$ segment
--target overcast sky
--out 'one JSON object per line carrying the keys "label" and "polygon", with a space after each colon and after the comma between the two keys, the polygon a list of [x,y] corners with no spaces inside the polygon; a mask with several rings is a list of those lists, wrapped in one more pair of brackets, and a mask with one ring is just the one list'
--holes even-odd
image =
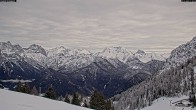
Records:
{"label": "overcast sky", "polygon": [[16,3],[9,2],[7,3],[0,2],[0,41],[10,41],[13,43],[17,43],[24,47],[28,47],[29,45],[34,43],[42,46],[45,48],[51,48],[61,46],[72,48],[83,48],[91,50],[97,50],[113,46],[121,46],[131,50],[142,49],[146,51],[169,52],[181,44],[186,42],[192,39],[192,37],[196,36],[196,3],[182,3],[181,0],[17,0]]}

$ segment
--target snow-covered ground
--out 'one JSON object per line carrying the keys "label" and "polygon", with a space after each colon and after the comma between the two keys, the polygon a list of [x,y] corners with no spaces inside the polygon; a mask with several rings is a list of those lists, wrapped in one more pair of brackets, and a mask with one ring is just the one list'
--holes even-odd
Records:
{"label": "snow-covered ground", "polygon": [[[162,97],[157,100],[155,100],[151,106],[146,107],[140,110],[196,110],[196,106],[195,108],[187,107],[178,107],[173,104],[172,103],[177,102],[175,101],[179,101],[183,99],[188,99],[188,97],[187,96],[183,96],[179,98],[178,97],[170,98]],[[170,102],[171,102],[171,106],[170,107]]]}
{"label": "snow-covered ground", "polygon": [[66,103],[65,102],[57,101],[45,98],[37,96],[30,95],[16,92],[11,91],[7,90],[0,89],[0,110],[90,110],[90,109],[77,106]]}

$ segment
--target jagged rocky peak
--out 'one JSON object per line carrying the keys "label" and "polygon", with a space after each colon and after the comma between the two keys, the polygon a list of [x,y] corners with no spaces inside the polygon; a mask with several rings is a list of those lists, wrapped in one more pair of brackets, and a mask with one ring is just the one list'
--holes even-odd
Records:
{"label": "jagged rocky peak", "polygon": [[191,42],[196,42],[196,36],[192,38]]}
{"label": "jagged rocky peak", "polygon": [[40,53],[46,56],[47,55],[45,49],[40,46],[36,44],[34,44],[30,45],[27,49],[27,50],[30,54],[31,52],[34,53]]}
{"label": "jagged rocky peak", "polygon": [[104,58],[110,58],[117,59],[123,62],[126,62],[128,58],[132,56],[133,54],[126,49],[121,47],[109,47],[107,48],[106,48],[102,51],[95,54],[97,56]]}
{"label": "jagged rocky peak", "polygon": [[12,45],[16,48],[19,49],[23,48],[18,44]]}
{"label": "jagged rocky peak", "polygon": [[72,48],[73,49],[68,49],[67,54],[69,56],[73,56],[71,55],[75,56],[79,56],[83,55],[83,56],[91,54],[90,52],[84,49],[80,49]]}
{"label": "jagged rocky peak", "polygon": [[49,54],[54,53],[58,54],[59,53],[64,53],[65,49],[66,51],[65,47],[61,46],[60,47],[56,47],[56,48],[49,49],[47,53]]}
{"label": "jagged rocky peak", "polygon": [[12,45],[10,41],[6,41],[8,42],[0,42],[0,49],[2,53],[12,54],[15,53],[20,53],[24,51],[23,48],[19,45],[18,44]]}
{"label": "jagged rocky peak", "polygon": [[7,47],[11,47],[12,45],[10,41],[6,41],[8,42],[0,42],[0,48],[2,49]]}
{"label": "jagged rocky peak", "polygon": [[101,52],[115,53],[118,54],[119,53],[126,54],[129,55],[127,54],[131,55],[133,54],[126,49],[127,48],[119,47],[109,47],[105,49]]}
{"label": "jagged rocky peak", "polygon": [[20,52],[20,53],[24,52],[23,48],[18,44],[14,44],[16,45],[13,45],[13,49],[16,51]]}
{"label": "jagged rocky peak", "polygon": [[75,56],[78,55],[76,56],[81,55],[89,55],[92,53],[84,49],[77,49],[73,48],[73,49],[63,47],[62,45],[61,47],[59,47],[48,50],[47,54],[50,58],[51,57],[55,56],[58,55],[62,56],[60,55],[67,56]]}
{"label": "jagged rocky peak", "polygon": [[12,45],[10,41],[7,41],[6,44],[11,45]]}
{"label": "jagged rocky peak", "polygon": [[135,57],[139,59],[147,55],[143,50],[138,50],[138,51],[134,53],[134,57]]}
{"label": "jagged rocky peak", "polygon": [[142,55],[146,54],[144,51],[139,49],[135,54],[141,54]]}
{"label": "jagged rocky peak", "polygon": [[192,58],[192,57],[196,56],[196,37],[193,37],[193,39],[185,44],[183,44],[178,47],[172,51],[170,56],[167,60],[166,68],[170,66],[175,66],[179,65],[183,63],[188,59]]}
{"label": "jagged rocky peak", "polygon": [[183,44],[179,46],[171,52],[171,56],[173,52],[174,54],[175,52],[181,50],[185,48],[194,49],[196,49],[196,37],[193,37],[191,41],[190,41],[185,44]]}
{"label": "jagged rocky peak", "polygon": [[194,37],[193,38],[190,42],[190,45],[192,49],[196,49],[196,36]]}
{"label": "jagged rocky peak", "polygon": [[91,52],[85,49],[75,49],[75,51],[79,54],[91,54]]}
{"label": "jagged rocky peak", "polygon": [[116,52],[121,53],[119,52],[125,53],[129,53],[126,49],[119,46],[117,47],[108,47],[103,50],[103,52]]}
{"label": "jagged rocky peak", "polygon": [[152,60],[166,61],[165,60],[165,58],[160,54],[152,52],[150,53],[146,53],[142,50],[138,50],[135,54],[134,52],[134,57],[138,58],[138,59],[144,63],[146,63]]}
{"label": "jagged rocky peak", "polygon": [[66,51],[70,51],[69,50],[62,46],[54,48],[48,50],[47,52],[47,56],[50,57],[59,56],[60,55],[61,56],[66,54],[68,52]]}
{"label": "jagged rocky peak", "polygon": [[195,53],[196,49],[196,37],[193,37],[193,39],[185,44],[183,44],[178,47],[172,51],[170,57],[173,57],[174,56],[187,54],[187,52],[189,52],[188,56],[192,56],[196,55]]}

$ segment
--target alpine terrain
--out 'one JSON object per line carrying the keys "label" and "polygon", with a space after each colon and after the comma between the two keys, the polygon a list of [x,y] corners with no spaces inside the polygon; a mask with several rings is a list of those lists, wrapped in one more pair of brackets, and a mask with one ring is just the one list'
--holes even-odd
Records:
{"label": "alpine terrain", "polygon": [[[120,94],[116,95],[112,98],[111,98],[114,102],[114,109],[117,110],[133,110],[137,109],[148,110],[154,110],[158,105],[166,103],[166,102],[161,100],[167,100],[168,105],[164,107],[168,106],[168,109],[174,109],[176,108],[181,110],[189,109],[193,109],[189,106],[196,104],[195,97],[195,92],[196,88],[195,84],[196,62],[196,37],[194,37],[191,41],[185,44],[181,45],[172,51],[170,57],[166,59],[166,63],[164,65],[162,70],[157,74],[150,77],[144,81],[139,84],[132,87],[125,91]],[[178,101],[178,98],[182,98],[180,99]]]}
{"label": "alpine terrain", "polygon": [[107,98],[115,95],[122,92],[135,85],[157,74],[163,67],[165,62],[165,58],[161,55],[153,53],[146,53],[142,50],[138,50],[135,54],[122,47],[110,47],[106,48],[99,52],[93,53],[87,50],[83,49],[74,49],[66,48],[62,46],[47,50],[40,46],[36,44],[31,45],[27,48],[24,48],[17,44],[13,44],[9,42],[0,42],[0,82],[2,86],[10,89],[14,90],[17,83],[15,82],[22,80],[30,82],[30,86],[40,87],[43,92],[47,90],[49,85],[53,85],[58,95],[63,95],[66,93],[71,93],[78,92],[87,95],[91,94],[92,90],[96,89],[104,94]]}

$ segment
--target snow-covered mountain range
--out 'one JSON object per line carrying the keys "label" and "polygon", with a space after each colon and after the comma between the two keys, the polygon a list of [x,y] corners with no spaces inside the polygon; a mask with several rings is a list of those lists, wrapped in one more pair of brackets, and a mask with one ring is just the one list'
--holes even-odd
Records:
{"label": "snow-covered mountain range", "polygon": [[150,62],[148,61],[154,60],[165,61],[165,59],[163,55],[161,54],[153,53],[155,52],[149,53],[145,53],[144,51],[140,50],[138,50],[135,54],[134,52],[134,56],[140,60],[141,61],[145,63]]}
{"label": "snow-covered mountain range", "polygon": [[130,62],[137,62],[134,60],[138,60],[142,62],[142,63],[146,63],[152,60],[166,61],[164,57],[158,54],[154,53],[145,53],[144,51],[140,50],[139,50],[135,53],[133,53],[124,48],[120,47],[115,47],[105,48],[103,51],[95,53],[91,53],[90,51],[83,49],[69,49],[62,46],[47,50],[46,50],[40,46],[35,44],[31,45],[27,48],[22,48],[19,44],[13,45],[8,41],[9,42],[0,42],[0,50],[2,54],[6,54],[10,55],[13,54],[17,54],[26,59],[28,59],[31,61],[28,63],[32,63],[31,60],[34,60],[34,63],[41,65],[47,68],[51,68],[56,70],[63,69],[64,72],[77,70],[76,69],[84,67],[88,65],[96,60],[101,57],[102,58],[110,60],[111,59],[116,59],[124,63]]}
{"label": "snow-covered mountain range", "polygon": [[[90,51],[83,49],[74,49],[66,48],[62,46],[47,50],[40,46],[35,44],[31,45],[27,48],[22,48],[19,44],[14,45],[9,42],[0,42],[0,72],[1,80],[20,79],[28,80],[35,79],[32,84],[43,87],[43,91],[45,88],[46,90],[48,85],[52,83],[58,90],[59,94],[67,92],[71,92],[78,91],[82,92],[86,94],[90,93],[93,88],[96,88],[104,93],[108,97],[110,97],[125,90],[130,87],[146,79],[151,75],[155,74],[162,69],[165,59],[161,55],[153,53],[146,53],[142,50],[138,50],[135,54],[122,47],[110,47],[106,48],[99,52],[95,53],[91,53]],[[6,84],[8,86],[13,87],[13,84]],[[63,90],[62,87],[67,87]]]}
{"label": "snow-covered mountain range", "polygon": [[145,53],[144,51],[140,50],[139,50],[135,53],[132,52],[127,50],[126,48],[120,47],[109,47],[111,48],[106,48],[102,51],[95,54],[95,55],[100,57],[105,58],[117,59],[124,63],[127,62],[128,59],[132,59],[136,58],[140,60],[141,62],[146,63],[152,60],[166,61],[165,60],[165,59],[161,54],[153,53]]}
{"label": "snow-covered mountain range", "polygon": [[[196,59],[196,36],[190,41],[185,44],[181,45],[172,51],[169,58],[165,58],[161,55],[154,53],[147,53],[141,50],[134,53],[122,47],[110,47],[106,48],[102,51],[95,53],[91,53],[90,51],[82,49],[71,49],[63,47],[59,47],[47,50],[36,44],[31,45],[27,48],[22,48],[19,44],[14,45],[9,42],[0,42],[0,85],[3,87],[7,87],[10,89],[14,89],[15,83],[10,81],[21,80],[27,80],[31,82],[30,85],[34,85],[38,87],[42,87],[42,91],[47,90],[48,85],[52,84],[57,93],[64,95],[65,92],[72,93],[77,91],[82,93],[88,96],[92,91],[95,88],[103,93],[107,98],[114,96],[112,99],[116,101],[115,108],[117,110],[120,108],[126,109],[126,108],[131,109],[137,108],[137,100],[144,100],[141,104],[146,105],[145,101],[151,103],[157,94],[162,95],[159,91],[164,89],[164,91],[168,90],[169,86],[173,86],[177,85],[178,89],[183,88],[181,81],[188,80],[182,76],[189,75],[183,72],[190,69],[188,60]],[[172,84],[168,83],[168,80],[179,80],[179,83]],[[146,92],[142,90],[146,88],[152,92]],[[148,100],[144,98],[142,94],[144,94],[147,96]],[[162,82],[166,86],[162,89]],[[130,101],[134,106],[130,108]],[[188,89],[181,93],[185,93],[190,90]],[[153,97],[149,93],[155,93]],[[179,69],[178,65],[183,65]],[[137,98],[137,94],[142,96]],[[132,97],[136,97],[133,101]],[[169,92],[164,93],[169,95]],[[171,95],[176,94],[174,93],[170,93]],[[164,74],[158,74],[159,72]],[[154,83],[157,86],[153,86]],[[196,63],[193,61],[194,65]],[[171,89],[175,89],[175,87]]]}
{"label": "snow-covered mountain range", "polygon": [[[14,45],[9,42],[0,42],[0,85],[14,90],[15,83],[9,81],[18,80],[26,80],[31,81],[30,85],[34,85],[38,87],[42,87],[43,91],[47,89],[48,85],[52,84],[57,93],[64,95],[65,92],[72,93],[77,91],[82,93],[88,96],[92,91],[95,88],[103,93],[107,98],[117,95],[111,99],[117,101],[115,109],[124,108],[124,109],[129,108],[130,102],[135,106],[129,109],[137,108],[137,100],[145,100],[150,102],[156,97],[149,95],[151,93],[155,95],[164,95],[158,91],[164,89],[164,91],[168,90],[169,86],[175,86],[179,89],[183,88],[181,81],[188,80],[182,76],[190,76],[184,72],[191,68],[188,66],[192,59],[196,59],[196,36],[190,41],[185,44],[181,45],[172,51],[169,58],[165,58],[161,55],[154,53],[147,53],[141,50],[134,53],[122,47],[110,47],[106,48],[99,52],[93,53],[87,50],[81,49],[71,49],[63,47],[59,47],[47,50],[38,45],[34,44],[26,48],[22,48],[19,44]],[[150,100],[145,99],[141,94],[148,94],[148,99],[150,96]],[[171,80],[179,80],[176,84],[167,82]],[[147,87],[150,92],[142,91]],[[162,82],[166,86],[162,89]],[[142,96],[137,98],[137,94]],[[145,101],[141,104],[146,105]],[[188,89],[187,90],[181,93],[186,93]],[[136,97],[133,101],[132,97]],[[169,92],[164,93],[169,95]],[[170,93],[171,95],[176,94],[174,93]],[[196,64],[193,60],[192,63]],[[157,86],[153,86],[154,83]],[[171,90],[175,89],[175,87]],[[164,74],[157,74],[162,73]]]}

